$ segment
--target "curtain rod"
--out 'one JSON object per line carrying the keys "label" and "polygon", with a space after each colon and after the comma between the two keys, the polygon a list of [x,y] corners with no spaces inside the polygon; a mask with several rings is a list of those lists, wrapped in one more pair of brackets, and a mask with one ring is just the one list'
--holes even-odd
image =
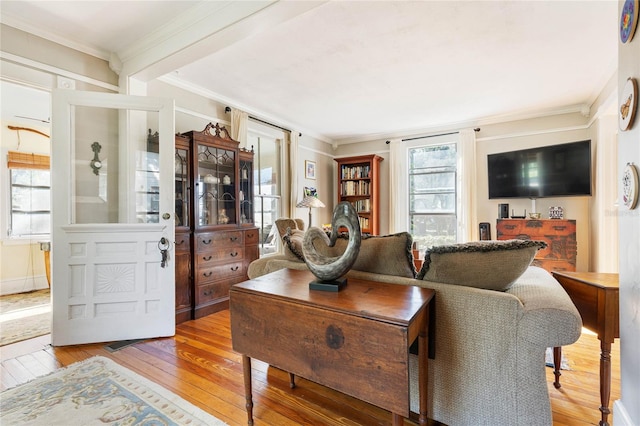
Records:
{"label": "curtain rod", "polygon": [[[291,133],[293,131],[292,130],[282,127],[253,116],[249,115],[248,118],[253,120],[281,130]],[[226,108],[225,106],[225,113],[229,113],[231,112],[231,108],[227,106]],[[301,132],[300,134],[299,132],[299,136],[302,136]]]}
{"label": "curtain rod", "polygon": [[249,114],[248,118],[255,121],[268,125],[272,127],[277,128],[284,131],[289,132],[291,133],[292,131],[291,130],[274,124],[250,115]]}
{"label": "curtain rod", "polygon": [[[456,131],[452,132],[437,134],[422,136],[410,138],[402,139],[402,141],[411,141],[421,139],[434,137],[441,136],[456,134],[460,133],[459,131]],[[476,132],[480,132],[480,127],[472,129]],[[390,144],[390,140],[386,140],[386,144]]]}

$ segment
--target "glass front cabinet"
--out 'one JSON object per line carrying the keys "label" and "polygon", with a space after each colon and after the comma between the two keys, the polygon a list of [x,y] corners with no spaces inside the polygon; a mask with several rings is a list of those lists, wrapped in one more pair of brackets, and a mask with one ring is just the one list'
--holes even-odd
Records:
{"label": "glass front cabinet", "polygon": [[[247,280],[247,270],[249,263],[259,257],[258,242],[258,231],[254,222],[253,189],[253,151],[240,148],[238,142],[232,139],[224,126],[210,123],[201,131],[190,131],[176,136],[175,180],[176,194],[176,322],[198,318],[228,307],[230,285]],[[179,244],[185,251],[183,267],[179,267]]]}

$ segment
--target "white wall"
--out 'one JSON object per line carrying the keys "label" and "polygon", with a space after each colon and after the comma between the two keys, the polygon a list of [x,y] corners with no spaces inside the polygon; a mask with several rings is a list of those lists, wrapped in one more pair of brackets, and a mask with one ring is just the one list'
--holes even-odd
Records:
{"label": "white wall", "polygon": [[[619,210],[620,304],[621,392],[621,399],[614,404],[614,415],[615,425],[640,425],[640,352],[640,205],[633,210],[627,210],[621,206]],[[621,175],[627,163],[632,162],[639,168],[640,164],[640,114],[636,114],[635,122],[630,130],[618,133],[618,193],[620,198],[621,190]],[[620,94],[628,77],[634,77],[640,84],[640,26],[633,40],[626,44],[619,43],[618,80],[618,89]],[[619,11],[625,1],[619,1]],[[640,105],[636,99],[637,105],[640,109]]]}

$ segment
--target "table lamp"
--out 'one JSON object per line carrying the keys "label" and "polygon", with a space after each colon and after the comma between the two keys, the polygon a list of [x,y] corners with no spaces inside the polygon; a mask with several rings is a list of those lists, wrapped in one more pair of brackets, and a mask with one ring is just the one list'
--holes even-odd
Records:
{"label": "table lamp", "polygon": [[317,197],[313,196],[307,196],[295,206],[299,208],[308,207],[309,209],[309,222],[308,227],[311,227],[312,223],[312,208],[323,208],[325,207],[324,203],[320,201]]}

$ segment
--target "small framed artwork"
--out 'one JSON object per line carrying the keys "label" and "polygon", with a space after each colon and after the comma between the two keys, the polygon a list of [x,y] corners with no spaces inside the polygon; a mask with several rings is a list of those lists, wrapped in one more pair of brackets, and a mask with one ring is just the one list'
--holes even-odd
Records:
{"label": "small framed artwork", "polygon": [[638,172],[634,164],[628,162],[623,172],[622,183],[623,203],[626,208],[631,210],[635,208],[637,204],[638,200]]}
{"label": "small framed artwork", "polygon": [[564,217],[564,212],[562,207],[549,207],[549,219],[563,219]]}
{"label": "small framed artwork", "polygon": [[310,187],[304,187],[303,193],[304,197],[312,196],[317,198],[318,197],[316,188]]}
{"label": "small framed artwork", "polygon": [[621,103],[619,113],[619,126],[622,131],[627,131],[632,127],[638,105],[638,88],[636,80],[632,78],[628,78],[621,95]]}
{"label": "small framed artwork", "polygon": [[305,160],[305,178],[308,179],[316,179],[316,163],[313,161]]}
{"label": "small framed artwork", "polygon": [[622,43],[629,43],[633,39],[636,29],[638,21],[640,4],[639,0],[626,0],[622,8],[620,20],[620,38]]}

